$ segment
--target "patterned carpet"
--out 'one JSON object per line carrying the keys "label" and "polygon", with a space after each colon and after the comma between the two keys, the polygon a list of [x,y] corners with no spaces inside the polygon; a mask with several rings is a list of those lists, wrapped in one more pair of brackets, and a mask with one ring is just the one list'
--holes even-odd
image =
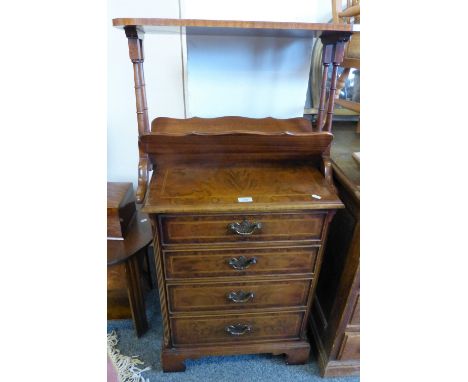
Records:
{"label": "patterned carpet", "polygon": [[153,290],[146,296],[149,330],[139,339],[135,336],[132,320],[114,320],[108,321],[108,332],[115,330],[119,339],[117,347],[123,355],[136,356],[145,363],[142,368],[150,366],[152,370],[142,373],[143,377],[148,378],[150,382],[157,381],[227,382],[254,381],[282,382],[286,381],[305,382],[358,382],[360,377],[320,378],[316,360],[311,356],[310,362],[304,365],[285,365],[284,356],[273,356],[268,354],[254,355],[205,357],[197,360],[186,360],[187,370],[182,373],[163,373],[160,363],[160,353],[162,337],[162,325],[157,292]]}

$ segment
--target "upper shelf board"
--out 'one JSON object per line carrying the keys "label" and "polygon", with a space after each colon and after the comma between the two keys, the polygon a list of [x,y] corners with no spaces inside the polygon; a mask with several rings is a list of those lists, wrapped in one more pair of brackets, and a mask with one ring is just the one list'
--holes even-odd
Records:
{"label": "upper shelf board", "polygon": [[152,18],[117,18],[113,20],[113,26],[122,29],[127,26],[135,26],[140,31],[146,33],[178,33],[181,27],[186,27],[186,33],[192,34],[215,35],[234,35],[257,36],[298,37],[318,37],[324,32],[355,32],[359,31],[359,24],[353,24],[314,23],[294,22],[245,21],[223,20],[183,19]]}

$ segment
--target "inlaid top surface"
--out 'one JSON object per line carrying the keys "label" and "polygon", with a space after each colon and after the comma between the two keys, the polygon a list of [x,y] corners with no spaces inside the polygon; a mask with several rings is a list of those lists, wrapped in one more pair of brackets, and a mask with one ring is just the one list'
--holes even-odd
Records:
{"label": "inlaid top surface", "polygon": [[295,210],[312,209],[341,208],[342,204],[319,171],[310,164],[293,162],[265,163],[257,163],[250,164],[235,164],[220,166],[215,163],[195,166],[185,165],[174,165],[156,169],[151,181],[143,211],[149,213],[186,213],[253,211]]}
{"label": "inlaid top surface", "polygon": [[179,32],[179,27],[187,27],[187,33],[213,34],[220,35],[226,34],[229,35],[256,35],[279,36],[304,37],[315,37],[320,35],[323,31],[336,32],[351,32],[359,30],[359,25],[350,24],[288,22],[255,21],[221,20],[187,19],[151,18],[117,18],[113,20],[113,26],[120,28],[127,26],[135,26],[144,33]]}

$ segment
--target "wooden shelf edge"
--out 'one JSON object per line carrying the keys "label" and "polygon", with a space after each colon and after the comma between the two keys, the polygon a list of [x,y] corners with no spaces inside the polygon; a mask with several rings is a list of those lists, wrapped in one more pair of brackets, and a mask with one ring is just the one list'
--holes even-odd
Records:
{"label": "wooden shelf edge", "polygon": [[[266,204],[256,203],[248,206],[244,205],[241,206],[237,204],[220,206],[216,205],[206,205],[195,207],[188,205],[176,206],[170,205],[166,206],[158,205],[149,206],[145,205],[141,211],[150,214],[177,214],[181,213],[192,214],[222,213],[257,212],[284,212],[284,208],[276,206],[271,206],[271,203]],[[288,211],[304,211],[315,210],[338,209],[346,208],[342,203],[337,201],[337,202],[311,204],[309,203],[295,204],[288,203]]]}
{"label": "wooden shelf edge", "polygon": [[310,131],[312,132],[300,132],[288,131],[278,132],[256,131],[226,131],[214,132],[192,131],[187,132],[152,132],[141,135],[141,137],[152,136],[182,137],[199,136],[237,136],[241,135],[260,136],[298,136],[302,137],[317,136],[319,135],[324,136],[332,136],[333,134],[329,132],[321,131],[323,132]]}
{"label": "wooden shelf edge", "polygon": [[355,24],[333,23],[318,23],[294,22],[251,21],[229,20],[188,19],[156,18],[114,18],[112,21],[114,27],[123,28],[127,26],[155,27],[160,26],[194,27],[251,29],[276,29],[299,30],[321,31],[340,32],[351,32],[359,30],[359,25]]}

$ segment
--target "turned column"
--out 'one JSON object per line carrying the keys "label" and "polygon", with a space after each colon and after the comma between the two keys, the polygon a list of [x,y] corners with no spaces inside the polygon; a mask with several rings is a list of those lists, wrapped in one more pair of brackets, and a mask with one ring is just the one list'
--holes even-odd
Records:
{"label": "turned column", "polygon": [[[143,47],[143,40],[144,34],[138,30],[133,26],[128,26],[124,28],[128,40],[129,54],[131,60],[133,64],[135,93],[137,120],[139,137],[144,134],[150,132],[150,128],[147,105],[145,84],[143,64],[144,60]],[[148,173],[150,169],[150,164],[148,157],[139,144],[138,185],[136,195],[136,203],[143,203],[146,191],[148,180]]]}
{"label": "turned column", "polygon": [[335,97],[337,78],[337,72],[339,64],[342,62],[344,55],[344,42],[337,42],[334,47],[333,66],[329,92],[328,101],[327,118],[324,126],[324,130],[330,132],[331,130],[334,109]]}
{"label": "turned column", "polygon": [[[343,32],[325,32],[320,36],[324,49],[323,47],[322,63],[324,66],[324,72],[322,78],[321,97],[320,97],[318,114],[317,127],[318,131],[322,131],[322,130],[330,132],[332,124],[334,107],[337,78],[337,71],[340,64],[342,63],[344,56],[345,43],[349,40],[351,33]],[[325,124],[323,121],[325,112],[326,87],[328,73],[330,62],[333,65],[332,74],[328,96],[326,118]]]}
{"label": "turned column", "polygon": [[[317,130],[331,132],[332,121],[333,117],[337,79],[337,72],[339,65],[343,62],[345,44],[349,39],[352,33],[342,32],[325,32],[320,36],[323,46],[322,59],[322,63],[324,67],[321,86],[321,94],[319,103],[317,125]],[[329,146],[322,155],[322,172],[328,184],[336,191],[333,181],[331,160],[330,159],[330,151],[331,147]],[[332,62],[333,65],[331,83],[328,91],[327,112],[327,117],[324,123],[325,106],[327,95],[327,91],[326,87],[328,75],[329,67]]]}

